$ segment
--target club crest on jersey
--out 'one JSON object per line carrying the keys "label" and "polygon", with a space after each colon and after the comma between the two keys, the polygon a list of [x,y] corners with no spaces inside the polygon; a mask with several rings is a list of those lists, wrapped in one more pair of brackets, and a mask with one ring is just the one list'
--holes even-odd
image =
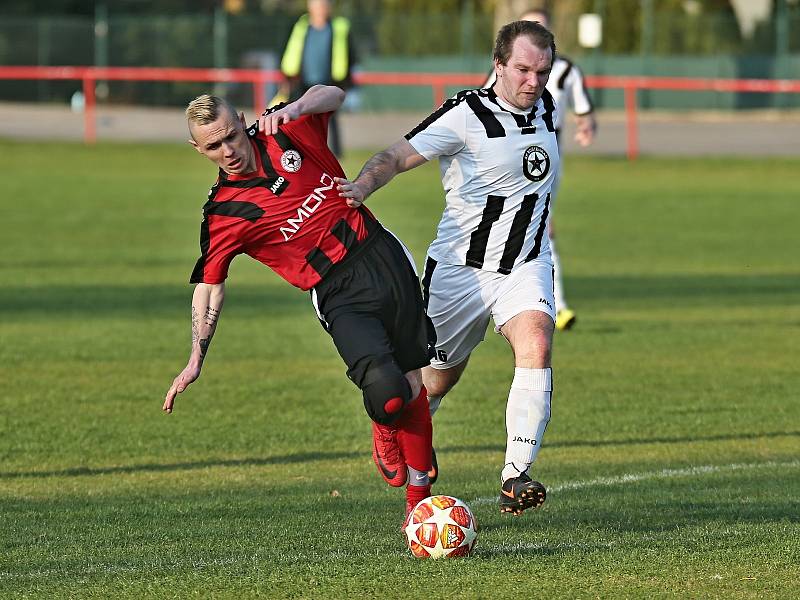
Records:
{"label": "club crest on jersey", "polygon": [[293,173],[300,171],[302,160],[301,155],[296,150],[290,149],[283,152],[280,159],[281,165],[284,170]]}
{"label": "club crest on jersey", "polygon": [[525,177],[534,182],[538,182],[545,178],[550,169],[551,162],[549,156],[545,150],[539,146],[529,146],[526,150],[523,156],[523,170]]}

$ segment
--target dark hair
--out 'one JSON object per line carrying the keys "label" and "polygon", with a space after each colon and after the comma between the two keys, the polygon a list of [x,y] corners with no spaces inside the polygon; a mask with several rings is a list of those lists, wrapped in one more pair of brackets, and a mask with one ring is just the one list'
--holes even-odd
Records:
{"label": "dark hair", "polygon": [[496,38],[493,55],[493,58],[501,64],[506,65],[510,57],[515,40],[522,35],[526,35],[537,48],[544,49],[549,47],[552,51],[553,60],[555,59],[556,51],[555,43],[553,34],[538,22],[522,21],[515,21],[502,27],[499,31]]}

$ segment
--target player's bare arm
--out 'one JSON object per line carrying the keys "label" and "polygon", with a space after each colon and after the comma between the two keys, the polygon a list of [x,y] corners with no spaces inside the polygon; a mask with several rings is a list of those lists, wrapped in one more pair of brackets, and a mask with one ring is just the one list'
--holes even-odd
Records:
{"label": "player's bare arm", "polygon": [[203,363],[212,339],[215,332],[224,301],[224,283],[216,284],[199,283],[195,288],[192,299],[191,314],[192,347],[188,363],[181,373],[176,377],[168,391],[162,408],[166,413],[171,413],[176,395],[183,392],[193,381],[199,378]]}
{"label": "player's bare arm", "polygon": [[299,99],[274,112],[262,115],[259,119],[259,130],[269,135],[277,133],[279,125],[298,119],[301,115],[317,114],[335,111],[339,108],[344,100],[345,92],[340,88],[333,86],[316,85],[312,87]]}
{"label": "player's bare arm", "polygon": [[583,147],[589,146],[593,141],[597,126],[594,114],[590,112],[590,113],[582,115],[576,115],[576,127],[575,140]]}
{"label": "player's bare arm", "polygon": [[402,139],[385,150],[376,154],[367,161],[356,179],[352,181],[341,178],[334,178],[340,197],[347,198],[347,205],[355,209],[361,206],[368,196],[376,190],[385,185],[397,174],[407,171],[427,162],[406,139]]}

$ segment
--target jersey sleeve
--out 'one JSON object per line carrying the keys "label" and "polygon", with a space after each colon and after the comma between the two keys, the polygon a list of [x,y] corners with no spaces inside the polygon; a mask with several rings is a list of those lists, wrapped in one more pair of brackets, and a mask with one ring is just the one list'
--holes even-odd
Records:
{"label": "jersey sleeve", "polygon": [[568,98],[570,104],[575,114],[580,116],[587,114],[593,111],[593,105],[590,97],[586,89],[582,72],[574,63],[567,78],[565,86],[567,90]]}
{"label": "jersey sleeve", "polygon": [[209,221],[210,216],[206,215],[201,225],[200,243],[201,249],[201,255],[196,264],[190,278],[190,283],[199,283],[216,284],[224,282],[227,277],[230,264],[236,255],[243,252],[243,247],[241,242],[233,229],[220,220]]}
{"label": "jersey sleeve", "polygon": [[299,119],[290,122],[281,126],[285,133],[294,139],[313,146],[327,146],[328,130],[329,122],[332,112],[302,115]]}
{"label": "jersey sleeve", "polygon": [[405,137],[416,151],[427,160],[431,160],[440,156],[453,155],[463,149],[466,143],[466,114],[464,110],[464,102],[460,102],[455,98],[451,98],[409,133]]}

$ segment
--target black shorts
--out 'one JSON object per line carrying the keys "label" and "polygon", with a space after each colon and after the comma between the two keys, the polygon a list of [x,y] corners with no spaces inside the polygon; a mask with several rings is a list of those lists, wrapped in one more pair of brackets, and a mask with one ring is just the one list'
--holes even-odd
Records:
{"label": "black shorts", "polygon": [[419,282],[408,254],[402,244],[390,233],[379,226],[355,251],[356,255],[339,265],[311,291],[321,324],[331,336],[339,353],[348,367],[347,376],[361,389],[368,366],[393,359],[404,373],[420,368],[429,364],[435,341],[434,329],[425,312]]}

